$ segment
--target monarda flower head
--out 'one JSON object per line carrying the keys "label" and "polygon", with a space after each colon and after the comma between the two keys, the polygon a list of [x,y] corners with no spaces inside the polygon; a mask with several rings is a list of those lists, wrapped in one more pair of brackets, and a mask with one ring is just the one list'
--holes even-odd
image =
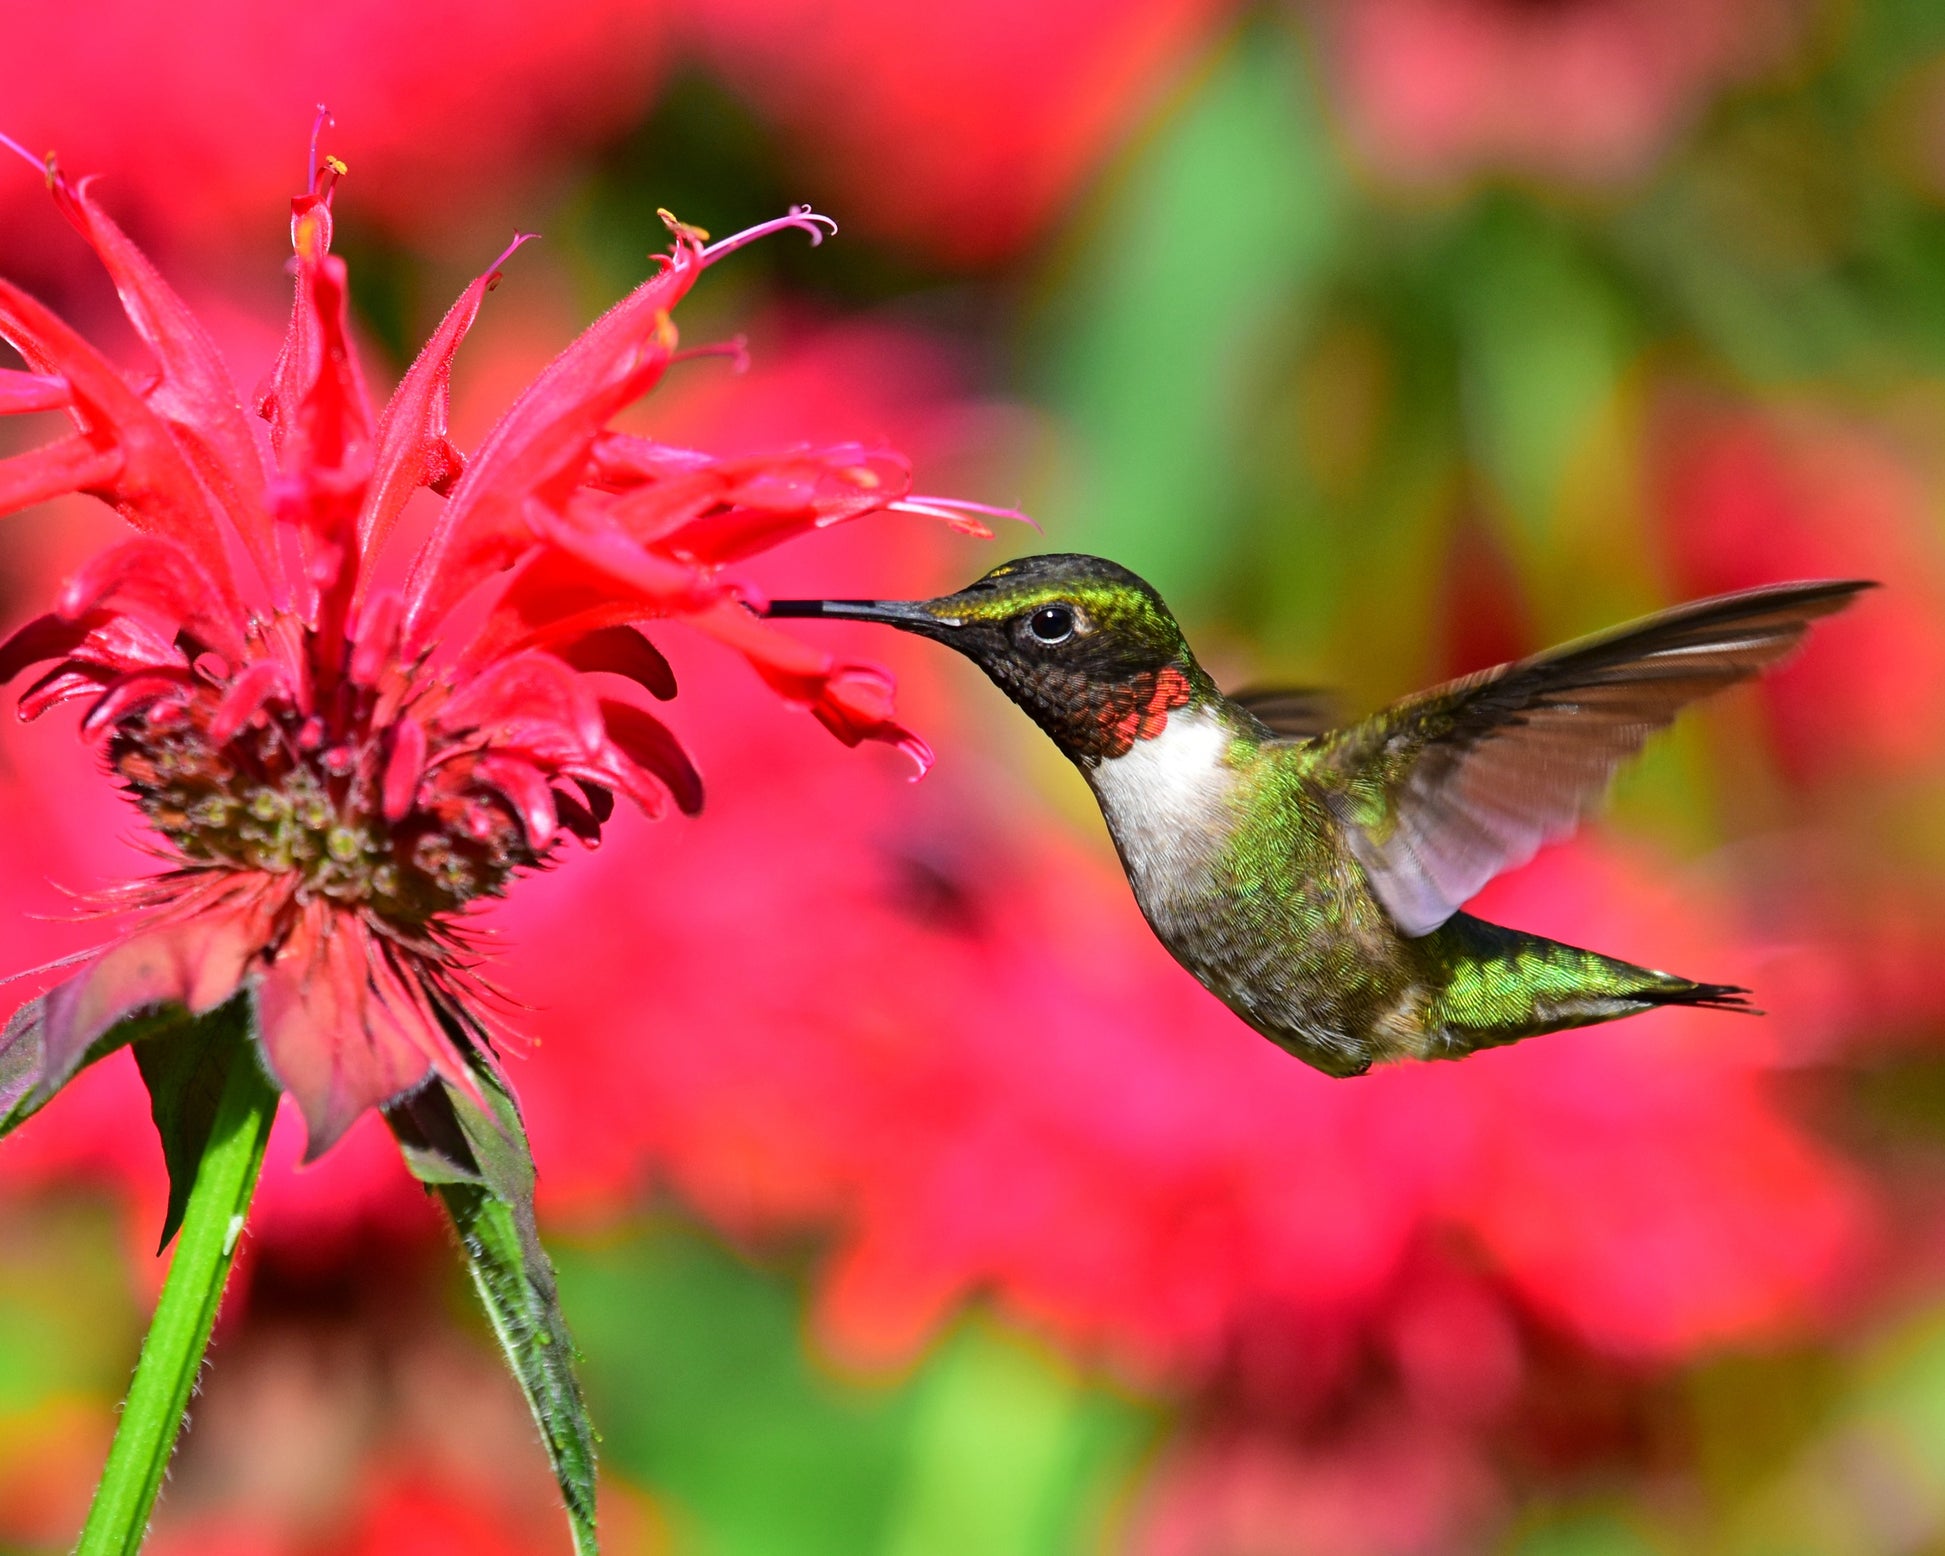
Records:
{"label": "monarda flower head", "polygon": [[[700,777],[649,703],[675,695],[674,676],[642,625],[676,618],[737,650],[782,698],[809,709],[844,742],[891,741],[926,765],[926,748],[892,719],[887,677],[787,638],[754,617],[726,568],[795,535],[882,510],[927,513],[979,534],[978,505],[912,496],[909,466],[896,453],[852,444],[725,459],[610,429],[680,355],[671,310],[709,266],[757,237],[795,227],[817,241],[832,224],[804,208],[719,242],[661,212],[671,239],[655,274],[584,332],[530,384],[469,456],[447,436],[453,358],[514,245],[455,302],[382,411],[374,411],[349,333],[346,265],[330,252],[336,163],[313,140],[307,190],[292,202],[294,301],[286,339],[248,411],[207,333],[81,182],[45,165],[51,197],[105,266],[153,369],[128,376],[38,301],[0,279],[0,330],[26,367],[0,370],[0,413],[63,412],[72,431],[0,462],[0,515],[76,492],[111,504],[137,533],[86,562],[43,614],[0,643],[0,682],[32,672],[18,709],[29,720],[67,702],[151,827],[167,868],[111,894],[109,905],[141,914],[126,934],[65,964],[66,980],[20,1009],[0,1037],[0,1135],[28,1117],[83,1065],[131,1042],[151,1096],[172,1184],[165,1238],[186,1229],[170,1277],[220,1291],[276,1099],[256,1065],[301,1109],[314,1159],[370,1107],[382,1108],[411,1165],[445,1200],[509,1358],[533,1404],[582,1550],[594,1548],[591,1441],[532,1208],[533,1168],[517,1112],[492,1059],[467,909],[553,859],[569,835],[595,845],[619,796],[651,816],[701,807]],[[165,1460],[203,1342],[157,1323],[123,1418],[154,1424]],[[379,585],[375,563],[410,498],[424,486],[444,500],[398,591]],[[139,1535],[163,1460],[136,1498],[120,1437],[91,1518]],[[256,1156],[240,1169],[230,1146],[247,1118]]]}
{"label": "monarda flower head", "polygon": [[[893,452],[848,445],[725,460],[608,428],[680,356],[671,310],[710,265],[760,235],[795,227],[818,239],[830,224],[805,208],[717,243],[663,213],[672,241],[657,271],[548,365],[469,456],[446,436],[452,361],[507,255],[463,291],[383,409],[374,413],[348,330],[346,265],[330,251],[336,161],[313,157],[311,188],[292,203],[295,297],[287,337],[250,418],[206,331],[89,193],[48,165],[51,196],[106,267],[155,371],[131,379],[31,296],[0,280],[0,330],[28,367],[0,372],[0,412],[65,411],[72,433],[0,463],[0,514],[76,491],[109,502],[138,533],[87,562],[44,614],[0,645],[0,679],[39,670],[18,701],[24,720],[78,700],[82,725],[158,835],[171,867],[121,894],[145,920],[16,1017],[8,1037],[13,1103],[44,1100],[131,1014],[175,1006],[198,1015],[250,991],[265,1065],[301,1108],[315,1158],[367,1108],[402,1098],[435,1076],[472,1090],[484,1036],[465,957],[465,909],[553,858],[564,834],[595,843],[618,795],[652,816],[701,806],[701,782],[679,743],[643,702],[674,695],[673,675],[641,624],[674,617],[733,646],[782,697],[809,708],[844,741],[891,740],[926,762],[924,746],[891,720],[887,678],[790,640],[751,616],[725,567],[797,534],[884,509],[932,512],[967,530],[982,527],[964,505],[910,497],[909,466]],[[420,486],[445,502],[399,593],[375,587],[373,561]],[[485,598],[461,642],[441,641],[455,608]]]}

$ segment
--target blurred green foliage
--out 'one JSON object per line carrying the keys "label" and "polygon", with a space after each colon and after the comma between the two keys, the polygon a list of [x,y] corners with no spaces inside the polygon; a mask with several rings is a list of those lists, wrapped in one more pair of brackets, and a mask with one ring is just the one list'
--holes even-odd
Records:
{"label": "blurred green foliage", "polygon": [[843,1379],[816,1363],[805,1345],[801,1282],[767,1275],[677,1222],[660,1222],[621,1242],[559,1250],[563,1302],[574,1315],[591,1405],[603,1428],[607,1465],[665,1498],[681,1548],[705,1556],[868,1556],[1049,1556],[1098,1544],[1152,1429],[1152,1413],[1086,1383],[1053,1353],[984,1319],[968,1320],[928,1354],[914,1376],[885,1384]]}
{"label": "blurred green foliage", "polygon": [[1055,518],[1053,538],[1072,550],[1109,550],[1186,609],[1205,602],[1234,554],[1247,488],[1247,434],[1278,357],[1299,336],[1339,239],[1337,174],[1328,156],[1317,107],[1284,49],[1251,33],[1216,59],[1108,187],[1033,334],[1050,403],[1069,423],[1073,440],[1068,488],[1035,505]]}

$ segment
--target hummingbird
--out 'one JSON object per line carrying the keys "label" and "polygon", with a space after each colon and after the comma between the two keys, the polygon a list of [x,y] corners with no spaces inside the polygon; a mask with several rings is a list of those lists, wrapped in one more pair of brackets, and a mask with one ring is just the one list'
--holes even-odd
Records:
{"label": "hummingbird", "polygon": [[1091,786],[1143,916],[1172,955],[1249,1026],[1328,1076],[1353,1077],[1389,1060],[1448,1058],[1672,1005],[1755,1013],[1745,988],[1676,976],[1480,919],[1460,909],[1484,884],[1573,830],[1621,764],[1686,704],[1771,667],[1797,647],[1813,621],[1846,608],[1869,581],[1788,582],[1707,598],[1404,698],[1360,721],[1333,728],[1319,697],[1281,693],[1226,696],[1199,663],[1159,593],[1128,569],[1096,556],[1055,553],[1005,563],[959,592],[924,601],[776,600],[767,615],[880,622],[964,653],[1054,741]]}

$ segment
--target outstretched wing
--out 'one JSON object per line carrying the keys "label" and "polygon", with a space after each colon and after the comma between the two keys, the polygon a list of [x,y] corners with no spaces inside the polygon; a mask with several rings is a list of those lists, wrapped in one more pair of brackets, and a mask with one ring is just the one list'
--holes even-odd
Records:
{"label": "outstretched wing", "polygon": [[1299,740],[1316,737],[1336,728],[1343,720],[1337,695],[1325,689],[1311,687],[1253,686],[1229,695],[1228,701],[1248,712],[1276,736]]}
{"label": "outstretched wing", "polygon": [[1403,933],[1415,937],[1435,929],[1494,876],[1527,860],[1545,843],[1567,835],[1603,793],[1614,770],[1685,705],[1774,665],[1798,644],[1812,621],[1845,608],[1869,582],[1823,581],[1776,585],[1697,601],[1531,658],[1482,672],[1406,699],[1326,739],[1319,758],[1336,778],[1330,801],[1379,899]]}

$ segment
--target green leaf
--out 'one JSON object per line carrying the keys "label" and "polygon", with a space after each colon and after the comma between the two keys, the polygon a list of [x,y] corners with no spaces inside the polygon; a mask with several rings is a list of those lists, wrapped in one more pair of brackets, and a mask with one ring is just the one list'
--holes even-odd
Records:
{"label": "green leaf", "polygon": [[0,1034],[0,1136],[9,1132],[38,1109],[29,1100],[40,1078],[44,1062],[43,1018],[42,1001],[36,998],[19,1008]]}
{"label": "green leaf", "polygon": [[1536,548],[1558,543],[1566,469],[1585,445],[1602,412],[1611,405],[1639,344],[1638,332],[1600,266],[1571,228],[1522,203],[1502,201],[1485,206],[1453,254],[1451,297],[1459,338],[1468,439],[1519,530],[1507,538]]}
{"label": "green leaf", "polygon": [[166,1249],[178,1229],[201,1162],[238,1046],[254,1027],[253,999],[245,993],[198,1021],[189,1021],[185,1012],[177,1015],[169,1042],[141,1041],[134,1046],[135,1061],[150,1094],[152,1115],[160,1140],[171,1187],[157,1251]]}
{"label": "green leaf", "polygon": [[1178,109],[1135,149],[1037,333],[1048,346],[1051,399],[1074,436],[1072,491],[1035,496],[1034,507],[1063,517],[1054,549],[1104,550],[1146,576],[1179,608],[1216,584],[1244,514],[1245,474],[1255,412],[1278,363],[1306,325],[1340,244],[1343,200],[1320,109],[1307,85],[1307,69],[1285,33],[1268,25],[1246,29],[1214,60]]}
{"label": "green leaf", "polygon": [[44,998],[36,998],[21,1006],[0,1033],[0,1137],[4,1137],[37,1113],[75,1074],[126,1045],[167,1032],[194,1021],[182,1006],[167,1006],[130,1015],[98,1038],[75,1064],[59,1075],[45,1075]]}
{"label": "green leaf", "polygon": [[596,1485],[592,1428],[574,1372],[574,1351],[561,1312],[554,1270],[538,1237],[533,1204],[535,1171],[517,1106],[498,1078],[478,1066],[475,1071],[487,1108],[440,1080],[385,1111],[410,1169],[439,1195],[454,1223],[487,1315],[532,1409],[561,1490],[577,1553],[596,1553]]}

